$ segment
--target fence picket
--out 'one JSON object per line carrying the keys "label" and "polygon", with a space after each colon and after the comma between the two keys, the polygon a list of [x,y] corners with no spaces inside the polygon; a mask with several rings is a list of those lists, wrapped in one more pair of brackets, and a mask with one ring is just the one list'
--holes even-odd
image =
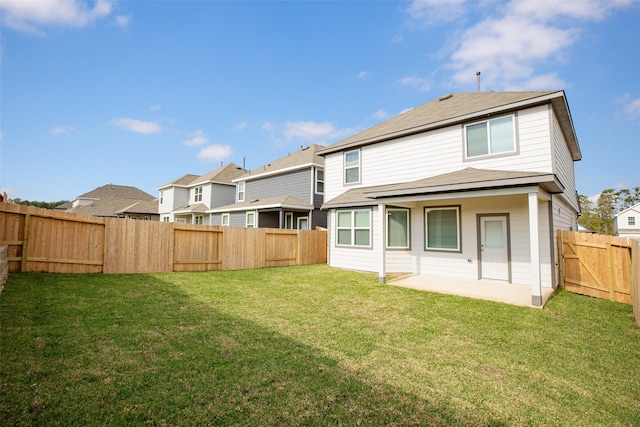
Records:
{"label": "fence picket", "polygon": [[111,218],[99,218],[5,203],[0,203],[0,245],[7,245],[9,271],[33,271],[79,273],[102,272],[107,274],[126,273],[143,273],[177,271],[232,270],[279,266],[327,263],[326,230],[312,230],[253,229],[168,223],[153,221],[139,221]]}

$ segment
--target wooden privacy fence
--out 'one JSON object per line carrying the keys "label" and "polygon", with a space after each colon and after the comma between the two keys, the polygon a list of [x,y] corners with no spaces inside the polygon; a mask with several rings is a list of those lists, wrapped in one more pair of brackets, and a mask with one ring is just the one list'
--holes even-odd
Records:
{"label": "wooden privacy fence", "polygon": [[4,203],[0,203],[0,245],[8,245],[9,271],[27,271],[69,273],[144,273],[178,271],[232,270],[325,263],[327,259],[327,232],[323,230],[289,230],[258,228],[252,229],[170,223],[151,221],[139,221],[111,218],[100,218]]}
{"label": "wooden privacy fence", "polygon": [[633,257],[632,248],[634,244],[632,239],[604,235],[558,230],[558,239],[560,285],[572,292],[613,301],[631,304],[633,289],[638,289],[638,254]]}

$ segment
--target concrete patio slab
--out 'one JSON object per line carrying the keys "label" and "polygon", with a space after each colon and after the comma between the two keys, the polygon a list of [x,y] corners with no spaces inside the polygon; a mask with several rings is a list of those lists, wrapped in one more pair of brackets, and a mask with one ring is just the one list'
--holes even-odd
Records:
{"label": "concrete patio slab", "polygon": [[531,287],[524,285],[516,285],[507,283],[502,281],[484,280],[470,280],[431,275],[408,275],[386,282],[391,285],[427,291],[462,296],[505,303],[520,306],[542,308],[552,295],[555,289],[551,288],[542,288],[542,306],[536,306],[532,305]]}

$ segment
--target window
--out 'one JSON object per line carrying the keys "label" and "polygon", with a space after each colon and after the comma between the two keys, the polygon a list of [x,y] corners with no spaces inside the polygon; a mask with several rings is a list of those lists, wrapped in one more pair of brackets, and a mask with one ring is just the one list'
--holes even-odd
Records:
{"label": "window", "polygon": [[202,216],[195,216],[194,220],[194,224],[198,224],[200,225],[204,224],[204,217]]}
{"label": "window", "polygon": [[228,213],[223,213],[221,219],[221,225],[224,226],[229,226],[230,222],[230,214]]}
{"label": "window", "polygon": [[256,227],[255,220],[255,212],[247,212],[246,215],[246,227],[249,228],[254,228]]}
{"label": "window", "polygon": [[321,194],[325,193],[324,192],[324,171],[321,169],[317,169],[316,172],[316,193]]}
{"label": "window", "polygon": [[159,195],[159,201],[161,205],[163,202],[163,194],[164,194],[163,190],[160,190]]}
{"label": "window", "polygon": [[360,150],[349,151],[344,153],[345,179],[345,183],[347,184],[360,182]]}
{"label": "window", "polygon": [[456,206],[452,207],[425,208],[426,249],[431,250],[460,251],[460,207]]}
{"label": "window", "polygon": [[365,210],[343,211],[337,211],[337,245],[346,246],[358,246],[369,247],[371,244],[371,211],[367,209]]}
{"label": "window", "polygon": [[201,202],[202,200],[202,186],[198,186],[200,187],[195,187],[194,192],[194,198],[195,202]]}
{"label": "window", "polygon": [[287,212],[289,213],[285,213],[285,229],[293,229],[293,213],[291,212]]}
{"label": "window", "polygon": [[631,216],[629,217],[628,218],[628,225],[630,226],[634,226],[636,225],[636,221],[635,217]]}
{"label": "window", "polygon": [[164,216],[163,218],[163,222],[170,222],[170,220],[169,216]]}
{"label": "window", "polygon": [[297,219],[298,229],[301,230],[308,230],[309,228],[309,221],[308,217],[300,217]]}
{"label": "window", "polygon": [[515,143],[514,116],[508,116],[480,123],[465,126],[466,156],[468,158],[511,152],[515,152]]}
{"label": "window", "polygon": [[405,209],[387,209],[387,248],[409,248],[409,210]]}
{"label": "window", "polygon": [[237,188],[238,194],[237,193],[238,202],[240,202],[244,201],[245,197],[245,184],[244,182],[240,182],[237,184]]}

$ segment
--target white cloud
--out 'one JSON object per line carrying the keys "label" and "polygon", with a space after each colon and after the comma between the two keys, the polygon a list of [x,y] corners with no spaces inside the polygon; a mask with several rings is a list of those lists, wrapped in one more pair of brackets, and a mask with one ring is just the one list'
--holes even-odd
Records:
{"label": "white cloud", "polygon": [[271,122],[265,122],[261,128],[270,133],[273,141],[279,146],[283,146],[293,142],[301,140],[308,143],[313,143],[323,145],[350,134],[352,130],[346,130],[338,129],[332,124],[328,122],[302,121],[287,121],[284,126],[280,126]]}
{"label": "white cloud", "polygon": [[358,79],[362,79],[366,78],[370,76],[370,72],[366,71],[362,71],[358,73],[357,76]]}
{"label": "white cloud", "polygon": [[128,27],[130,23],[132,18],[131,14],[127,15],[117,15],[115,18],[115,22],[116,26],[123,28],[124,28]]}
{"label": "white cloud", "polygon": [[156,104],[149,107],[149,111],[155,112],[153,111],[159,111],[162,107],[162,105],[160,104]]}
{"label": "white cloud", "polygon": [[402,34],[398,34],[398,35],[393,36],[391,40],[394,43],[400,43],[404,40],[404,36]]}
{"label": "white cloud", "polygon": [[566,60],[568,50],[580,40],[587,23],[605,19],[610,13],[633,4],[633,0],[546,1],[534,0],[514,0],[506,2],[484,2],[437,0],[413,1],[405,11],[415,23],[426,26],[441,22],[466,22],[472,10],[481,10],[484,17],[480,22],[455,34],[454,38],[449,40],[447,49],[451,52],[447,68],[453,71],[452,83],[457,86],[475,87],[477,70],[482,72],[482,89],[491,90],[558,89],[567,85],[557,73],[541,69],[548,65]]}
{"label": "white cloud", "polygon": [[111,122],[115,125],[121,128],[121,129],[144,134],[150,134],[159,132],[163,129],[159,124],[154,122],[144,121],[128,118],[116,118]]}
{"label": "white cloud", "polygon": [[640,119],[640,99],[636,99],[634,100],[629,100],[625,103],[624,108],[624,110],[627,116],[632,119]]}
{"label": "white cloud", "polygon": [[203,131],[199,130],[192,132],[189,136],[189,138],[183,141],[183,145],[190,146],[200,146],[208,143],[209,141],[208,137],[206,135]]}
{"label": "white cloud", "polygon": [[465,0],[413,0],[406,9],[406,11],[414,22],[422,26],[430,26],[438,24],[457,20],[464,16],[466,12],[465,4]]}
{"label": "white cloud", "polygon": [[198,154],[198,158],[202,160],[211,161],[221,161],[226,159],[232,155],[232,148],[228,145],[215,144],[202,148]]}
{"label": "white cloud", "polygon": [[247,123],[246,121],[242,121],[242,122],[237,123],[233,126],[233,130],[237,131],[240,130],[244,129],[247,127]]}
{"label": "white cloud", "polygon": [[406,76],[408,77],[401,78],[398,82],[403,85],[408,86],[414,87],[421,91],[428,92],[431,88],[431,80],[417,76]]}
{"label": "white cloud", "polygon": [[55,135],[60,135],[70,133],[75,133],[79,134],[81,133],[79,130],[72,126],[58,126],[51,129],[51,133]]}
{"label": "white cloud", "polygon": [[10,28],[34,34],[45,35],[39,27],[46,25],[55,25],[81,28],[92,24],[98,20],[111,14],[113,7],[113,2],[105,0],[97,0],[91,9],[86,2],[75,0],[40,0],[36,1],[24,0],[1,0],[0,5],[3,24]]}
{"label": "white cloud", "polygon": [[384,109],[380,109],[373,113],[372,117],[377,120],[383,120],[390,116],[389,115]]}

